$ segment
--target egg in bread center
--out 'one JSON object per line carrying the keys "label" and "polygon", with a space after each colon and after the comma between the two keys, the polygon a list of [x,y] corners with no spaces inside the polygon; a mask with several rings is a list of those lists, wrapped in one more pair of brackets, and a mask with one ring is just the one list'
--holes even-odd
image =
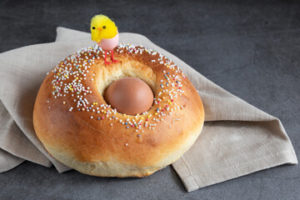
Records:
{"label": "egg in bread center", "polygon": [[151,107],[153,103],[154,96],[152,91],[148,84],[142,80],[138,78],[130,77],[126,77],[117,80],[111,83],[107,88],[104,93],[104,97],[108,104],[109,104],[119,112],[124,114],[131,115],[136,115],[148,111]]}

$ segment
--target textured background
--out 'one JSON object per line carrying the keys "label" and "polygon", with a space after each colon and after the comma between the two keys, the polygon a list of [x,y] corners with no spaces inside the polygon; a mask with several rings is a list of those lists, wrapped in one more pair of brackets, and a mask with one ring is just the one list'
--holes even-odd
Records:
{"label": "textured background", "polygon": [[[300,155],[300,1],[285,0],[279,1],[211,1],[148,1],[132,1],[128,2],[107,0],[71,1],[18,1],[0,0],[0,52],[31,44],[50,42],[54,41],[56,26],[63,26],[88,32],[90,17],[97,13],[104,13],[115,19],[120,32],[135,32],[143,34],[157,44],[179,57],[210,79],[236,95],[263,110],[281,119],[291,139],[297,153]],[[0,199],[131,199],[227,199],[231,200],[240,199],[300,199],[300,173],[299,166],[283,166],[260,172],[201,189],[191,193],[186,193],[182,184],[172,168],[168,167],[147,178],[139,179],[118,179],[90,177],[73,171],[58,175],[54,168],[46,168],[26,162],[16,168],[8,172],[0,174]]]}

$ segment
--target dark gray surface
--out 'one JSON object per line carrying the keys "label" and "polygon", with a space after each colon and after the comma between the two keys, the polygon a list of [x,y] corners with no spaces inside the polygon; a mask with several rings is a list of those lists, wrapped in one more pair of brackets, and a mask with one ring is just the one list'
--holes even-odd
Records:
{"label": "dark gray surface", "polygon": [[[16,1],[0,0],[0,52],[27,45],[38,43],[50,42],[55,39],[55,30],[57,26],[63,26],[88,32],[90,16],[97,13],[104,13],[115,19],[120,31],[133,32],[144,34],[157,44],[181,58],[204,75],[221,86],[252,104],[281,119],[294,145],[296,152],[300,154],[300,28],[300,1],[232,1],[214,2],[209,0],[199,2],[193,1],[187,2],[157,1],[149,2],[144,0],[128,3],[121,1],[62,1],[58,2],[26,1]],[[300,199],[300,173],[299,166],[283,166],[260,172],[201,189],[191,193],[186,193],[183,186],[173,169],[169,167],[149,177],[142,179],[117,179],[90,177],[73,171],[58,175],[54,168],[46,168],[27,162],[18,167],[8,172],[0,174],[0,199],[134,199],[227,199],[231,200],[240,199]]]}

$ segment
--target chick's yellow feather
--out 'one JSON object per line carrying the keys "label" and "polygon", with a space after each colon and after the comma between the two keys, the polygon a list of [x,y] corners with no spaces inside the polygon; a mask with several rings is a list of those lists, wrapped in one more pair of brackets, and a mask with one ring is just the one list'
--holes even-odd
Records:
{"label": "chick's yellow feather", "polygon": [[104,15],[95,15],[91,20],[91,24],[90,28],[91,34],[91,39],[96,42],[98,43],[101,42],[102,39],[109,39],[115,37],[118,33],[118,29],[114,22],[108,17]]}

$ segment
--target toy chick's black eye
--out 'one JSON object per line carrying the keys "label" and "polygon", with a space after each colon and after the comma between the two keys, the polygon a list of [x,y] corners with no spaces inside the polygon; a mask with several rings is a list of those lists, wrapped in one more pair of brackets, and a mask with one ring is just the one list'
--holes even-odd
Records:
{"label": "toy chick's black eye", "polygon": [[106,29],[106,26],[101,27],[104,29]]}
{"label": "toy chick's black eye", "polygon": [[95,29],[95,27],[92,27],[92,29]]}

